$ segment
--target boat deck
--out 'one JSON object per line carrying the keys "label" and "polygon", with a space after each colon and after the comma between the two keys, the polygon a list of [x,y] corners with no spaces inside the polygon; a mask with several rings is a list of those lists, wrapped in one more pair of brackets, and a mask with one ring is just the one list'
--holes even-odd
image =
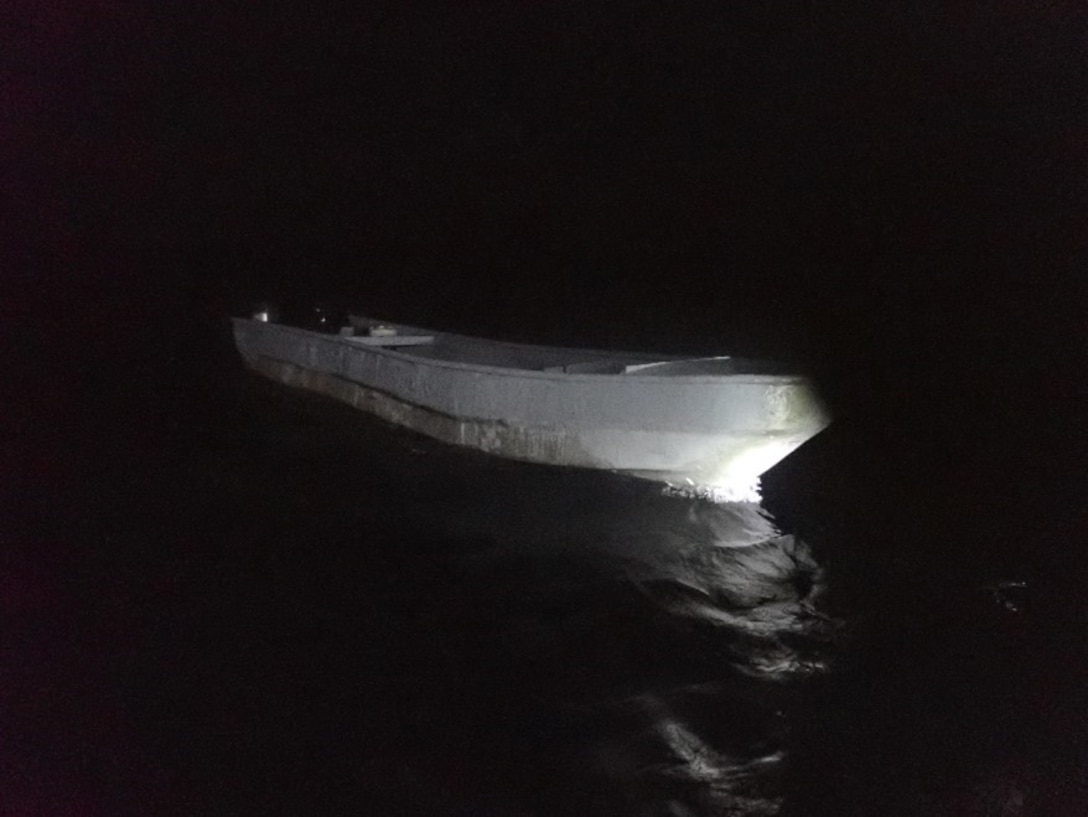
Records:
{"label": "boat deck", "polygon": [[[777,368],[765,362],[729,357],[686,358],[682,356],[550,347],[489,340],[453,334],[437,333],[427,329],[352,316],[351,322],[360,342],[370,345],[392,348],[399,352],[423,359],[482,365],[512,370],[577,374],[635,374],[661,376],[676,376],[781,373],[773,370]],[[372,337],[367,334],[376,327],[388,328],[396,334]]]}
{"label": "boat deck", "polygon": [[[413,356],[434,360],[483,365],[525,371],[549,371],[575,373],[622,374],[630,367],[672,359],[660,355],[548,347],[489,340],[447,333],[437,333],[431,330],[406,325],[383,322],[352,316],[351,321],[356,333],[364,336],[375,327],[385,327],[397,333],[380,339],[380,344]],[[431,338],[428,342],[419,343],[416,338]],[[405,342],[399,343],[393,338],[399,338]]]}

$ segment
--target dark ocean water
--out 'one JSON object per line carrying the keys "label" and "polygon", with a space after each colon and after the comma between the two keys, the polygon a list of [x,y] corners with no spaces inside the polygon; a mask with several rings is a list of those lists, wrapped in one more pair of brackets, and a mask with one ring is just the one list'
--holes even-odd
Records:
{"label": "dark ocean water", "polygon": [[[1056,603],[1020,577],[988,568],[945,573],[928,546],[920,556],[860,552],[843,529],[844,510],[813,507],[810,468],[835,466],[830,446],[765,479],[765,505],[714,505],[664,495],[655,485],[611,475],[515,464],[440,445],[333,404],[229,368],[211,396],[107,397],[21,454],[22,539],[3,556],[1,814],[418,815],[1088,815],[1086,633],[1081,605]],[[47,478],[57,486],[47,501],[35,487]]]}

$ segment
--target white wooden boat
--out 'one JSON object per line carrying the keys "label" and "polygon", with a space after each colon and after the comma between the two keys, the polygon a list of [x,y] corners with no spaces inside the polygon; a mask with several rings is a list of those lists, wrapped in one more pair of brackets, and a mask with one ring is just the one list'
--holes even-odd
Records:
{"label": "white wooden boat", "polygon": [[749,498],[759,476],[825,427],[829,421],[810,384],[803,377],[772,373],[770,366],[728,357],[693,358],[535,346],[479,339],[354,316],[338,336],[263,321],[234,319],[234,333],[238,350],[249,367],[280,382],[329,395],[386,420],[443,441],[518,460],[625,472],[720,498]]}

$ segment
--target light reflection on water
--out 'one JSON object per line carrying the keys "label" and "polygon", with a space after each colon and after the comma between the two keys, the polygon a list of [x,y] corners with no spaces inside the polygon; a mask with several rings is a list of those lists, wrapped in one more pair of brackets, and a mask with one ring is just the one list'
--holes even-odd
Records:
{"label": "light reflection on water", "polygon": [[[712,514],[719,536],[708,540],[687,539],[685,545],[628,566],[628,576],[678,629],[690,628],[702,634],[698,645],[721,656],[719,680],[700,683],[698,677],[647,690],[634,701],[608,703],[626,714],[631,733],[622,731],[602,737],[599,771],[625,793],[635,813],[764,815],[777,813],[783,798],[782,773],[789,751],[789,707],[795,691],[807,678],[827,672],[829,648],[838,624],[819,612],[818,603],[825,579],[807,547],[790,536],[774,536],[762,542],[739,545],[722,535],[722,516],[739,509],[726,509]],[[738,705],[750,710],[739,717]]]}
{"label": "light reflection on water", "polygon": [[[464,538],[491,543],[467,558],[494,582],[517,581],[526,595],[548,595],[555,580],[555,599],[570,598],[571,573],[587,582],[577,604],[591,608],[598,588],[604,610],[583,610],[583,628],[605,643],[597,652],[613,649],[612,640],[645,639],[644,650],[661,643],[659,653],[618,671],[610,681],[576,691],[558,705],[573,708],[577,721],[568,772],[581,782],[574,788],[596,794],[571,808],[591,808],[595,814],[654,815],[765,815],[778,813],[784,796],[784,768],[789,759],[791,710],[803,698],[805,684],[829,671],[830,656],[843,624],[820,611],[828,579],[808,544],[780,530],[757,503],[715,503],[672,496],[650,483],[578,473],[564,486],[545,473],[537,484],[499,480],[488,485],[479,503],[463,503],[442,521]],[[548,633],[551,623],[541,615],[523,629],[527,640],[586,638],[586,633]],[[613,623],[633,614],[644,619],[639,633]],[[559,648],[561,659],[572,663],[599,659]],[[548,563],[575,564],[556,579]]]}

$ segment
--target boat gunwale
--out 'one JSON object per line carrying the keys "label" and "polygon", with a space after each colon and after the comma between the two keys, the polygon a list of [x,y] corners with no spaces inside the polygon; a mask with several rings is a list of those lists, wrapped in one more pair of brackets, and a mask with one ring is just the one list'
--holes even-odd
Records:
{"label": "boat gunwale", "polygon": [[[361,354],[370,354],[431,367],[522,379],[526,378],[541,379],[563,382],[591,382],[670,383],[680,385],[725,385],[724,381],[737,384],[764,385],[806,385],[811,379],[802,374],[759,374],[743,373],[712,375],[660,375],[629,373],[602,373],[554,372],[430,358],[381,346],[352,343],[351,337],[343,337],[278,323],[274,324],[247,318],[234,317],[232,321],[244,324],[259,324],[327,342],[333,342]],[[598,350],[585,350],[572,347],[546,347],[458,335],[395,324],[386,324],[394,327],[429,333],[437,336],[460,337],[482,342],[543,349],[601,354],[605,356],[624,353]],[[677,362],[700,359],[662,355],[663,362]],[[289,359],[283,362],[306,367]]]}

